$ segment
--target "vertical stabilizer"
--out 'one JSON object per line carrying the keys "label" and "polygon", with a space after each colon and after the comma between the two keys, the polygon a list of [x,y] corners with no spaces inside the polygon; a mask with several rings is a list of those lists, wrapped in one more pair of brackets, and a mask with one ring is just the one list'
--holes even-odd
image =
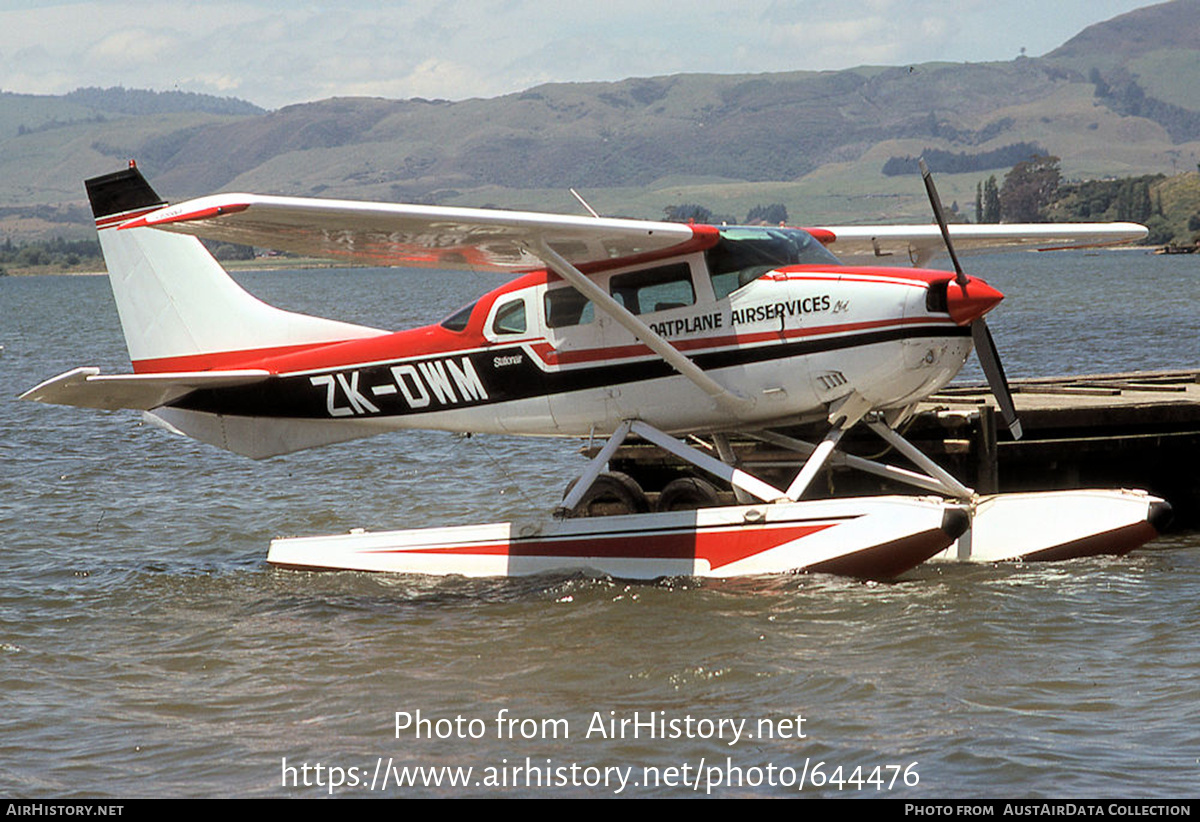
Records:
{"label": "vertical stabilizer", "polygon": [[129,353],[136,372],[202,370],[226,365],[232,360],[303,346],[380,335],[386,331],[282,310],[259,301],[234,282],[198,239],[147,228],[121,229],[122,224],[166,205],[132,163],[131,168],[85,181]]}

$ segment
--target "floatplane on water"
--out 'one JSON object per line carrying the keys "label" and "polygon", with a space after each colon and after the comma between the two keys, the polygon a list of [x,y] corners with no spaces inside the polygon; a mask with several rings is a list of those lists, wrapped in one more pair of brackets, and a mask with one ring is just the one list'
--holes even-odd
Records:
{"label": "floatplane on water", "polygon": [[[924,175],[938,225],[815,228],[733,227],[505,211],[222,193],[167,206],[131,162],[130,168],[86,181],[134,374],[106,375],[86,366],[55,377],[23,394],[25,399],[103,409],[139,409],[161,427],[256,459],[405,428],[605,440],[550,517],[520,522],[273,540],[267,560],[279,566],[478,576],[583,570],[630,578],[676,575],[729,576],[810,570],[889,579],[938,554],[961,559],[1047,559],[1127,551],[1154,537],[1167,509],[1165,502],[1140,491],[1094,490],[978,496],[897,433],[918,402],[949,383],[975,347],[1012,436],[1021,429],[984,315],[1003,298],[997,290],[964,273],[954,249],[1076,247],[1127,242],[1145,235],[1144,227],[1128,224],[947,226],[931,179]],[[395,332],[290,312],[265,304],[240,288],[196,239],[200,237],[372,265],[510,271],[515,278],[435,325]],[[661,489],[654,512],[633,479],[604,470],[615,451],[632,435],[655,444],[696,470]],[[730,434],[758,436],[807,456],[788,487],[776,487],[734,466]],[[816,476],[832,460],[907,483],[919,494],[805,500]],[[912,463],[904,468],[838,452],[841,435],[861,423]],[[845,265],[833,254],[908,254],[915,267],[945,248],[956,270]],[[777,428],[825,419],[828,432],[819,443],[797,442]],[[714,482],[733,489],[738,504],[720,504]],[[617,516],[586,517],[600,502],[616,506]]]}

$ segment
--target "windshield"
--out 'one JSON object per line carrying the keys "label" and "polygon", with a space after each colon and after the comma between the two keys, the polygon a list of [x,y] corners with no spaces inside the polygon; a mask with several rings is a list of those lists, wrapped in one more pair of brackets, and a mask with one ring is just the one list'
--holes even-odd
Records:
{"label": "windshield", "polygon": [[717,244],[706,252],[706,259],[716,298],[720,299],[768,272],[786,266],[802,264],[840,265],[840,261],[811,235],[801,229],[774,227],[729,227],[720,229],[720,238]]}
{"label": "windshield", "polygon": [[478,301],[476,301],[458,310],[441,322],[441,326],[449,330],[457,332],[463,331],[467,327],[472,313]]}

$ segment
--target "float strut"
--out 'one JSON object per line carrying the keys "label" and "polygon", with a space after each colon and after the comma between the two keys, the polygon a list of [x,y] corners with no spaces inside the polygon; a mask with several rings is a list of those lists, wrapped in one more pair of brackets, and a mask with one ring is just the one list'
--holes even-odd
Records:
{"label": "float strut", "polygon": [[590,488],[609,461],[630,433],[631,427],[631,422],[627,420],[620,423],[606,443],[588,465],[560,505],[560,510],[570,511],[579,503],[586,491]]}

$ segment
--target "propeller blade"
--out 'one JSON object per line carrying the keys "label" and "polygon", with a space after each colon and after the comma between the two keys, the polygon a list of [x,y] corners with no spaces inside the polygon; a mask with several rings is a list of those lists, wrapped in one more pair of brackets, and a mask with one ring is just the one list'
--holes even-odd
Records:
{"label": "propeller blade", "polygon": [[930,171],[923,158],[919,158],[919,166],[922,177],[933,212],[956,273],[956,283],[960,286],[966,286],[967,278],[954,250],[941,202]]}
{"label": "propeller blade", "polygon": [[[1014,401],[991,333],[983,319],[980,317],[971,322],[971,330],[975,349],[989,386],[998,404],[1003,419],[1015,440],[1022,438],[1022,428],[1016,413]],[[919,166],[933,212],[956,273],[955,283],[962,288],[965,297],[968,279],[957,257],[950,236],[942,205],[929,169],[923,158],[919,158]]]}
{"label": "propeller blade", "polygon": [[1017,416],[1014,402],[992,335],[984,320],[980,318],[971,323],[972,335],[976,352],[990,388],[997,401],[1003,420],[1008,427],[1014,440],[1019,440],[1022,436],[1022,427]]}

